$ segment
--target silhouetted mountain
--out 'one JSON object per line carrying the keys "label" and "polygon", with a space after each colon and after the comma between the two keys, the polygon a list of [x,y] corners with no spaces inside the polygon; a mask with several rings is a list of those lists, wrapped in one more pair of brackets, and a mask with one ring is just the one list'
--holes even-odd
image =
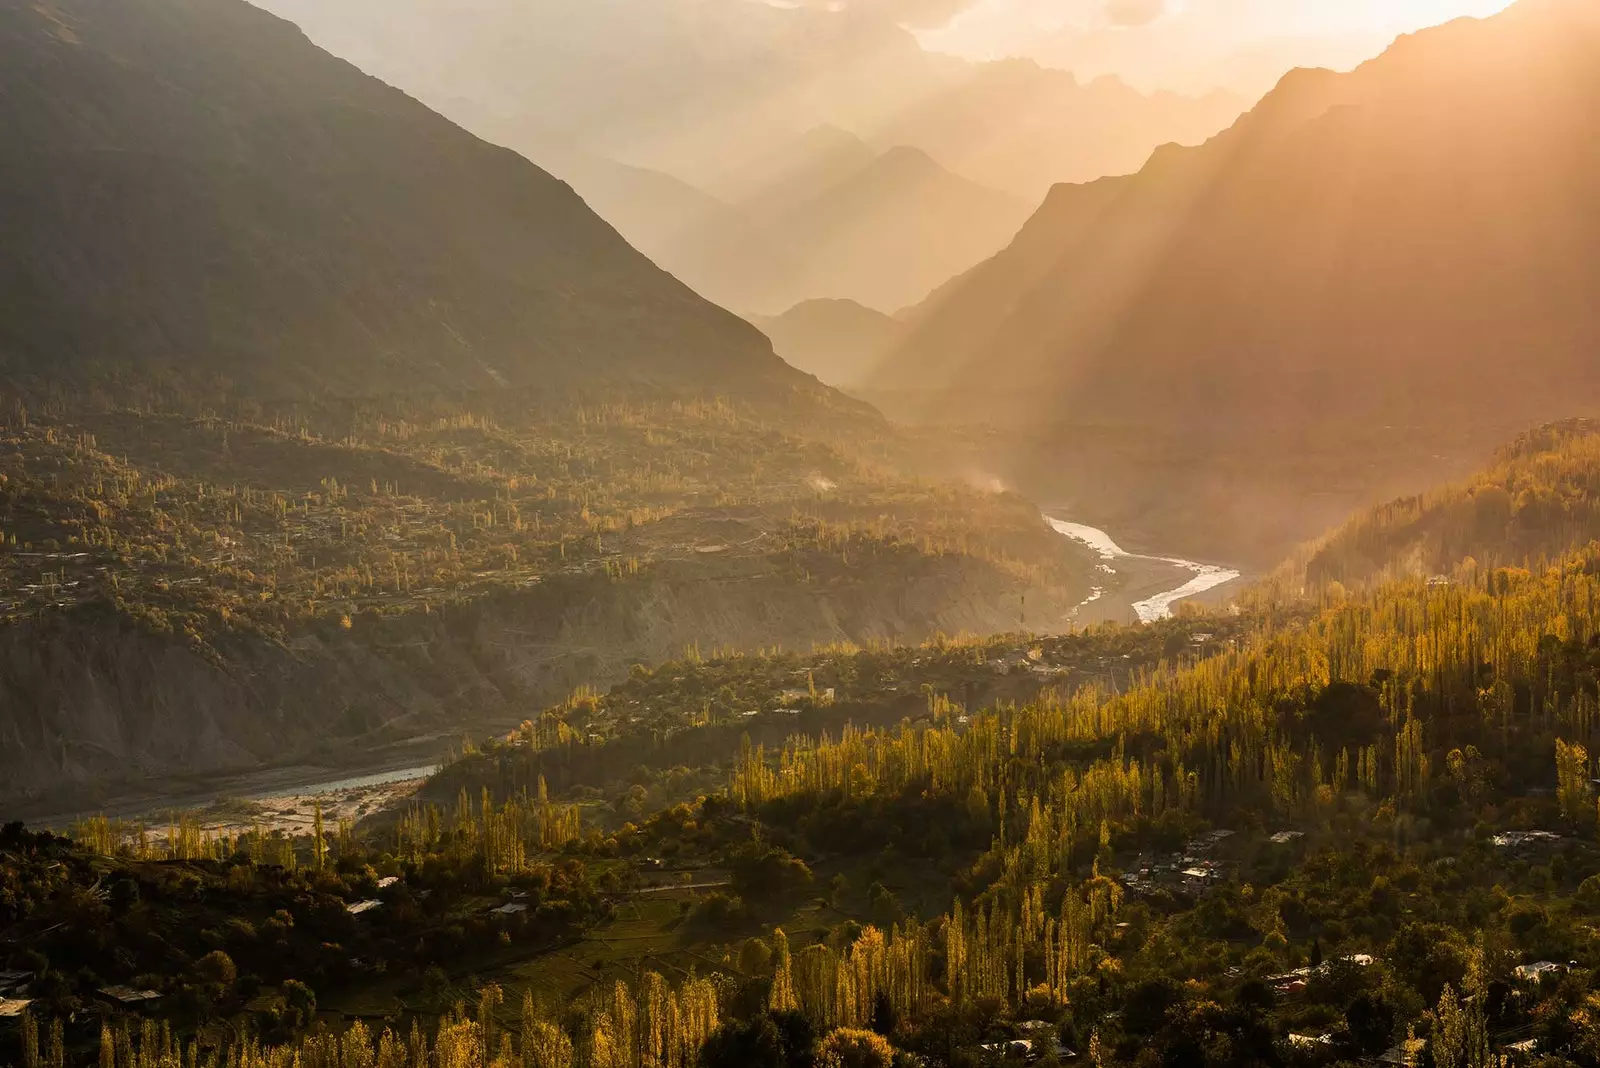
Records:
{"label": "silhouetted mountain", "polygon": [[801,303],[779,316],[754,318],[753,322],[771,338],[778,354],[795,367],[813,374],[825,382],[837,386],[849,386],[866,376],[904,333],[905,326],[894,318],[850,300],[817,299]]}
{"label": "silhouetted mountain", "polygon": [[311,45],[294,26],[237,0],[45,1],[0,4],[0,135],[7,157],[0,184],[0,367],[15,381],[89,373],[158,373],[189,381],[228,380],[271,395],[326,389],[353,392],[585,382],[610,377],[691,385],[799,382],[754,328],[704,301],[637,253],[563,184],[513,153],[482,142],[411,99]]}
{"label": "silhouetted mountain", "polygon": [[917,313],[918,326],[872,383],[878,390],[919,390],[924,414],[1225,427],[1359,421],[1434,425],[1569,412],[1600,397],[1600,304],[1593,299],[1600,273],[1600,9],[1585,0],[1525,0],[1492,20],[1462,20],[1399,40],[1386,54],[1349,74],[1297,71],[1231,129],[1198,149],[1163,149],[1135,176],[1056,188],[1010,248],[948,287]]}

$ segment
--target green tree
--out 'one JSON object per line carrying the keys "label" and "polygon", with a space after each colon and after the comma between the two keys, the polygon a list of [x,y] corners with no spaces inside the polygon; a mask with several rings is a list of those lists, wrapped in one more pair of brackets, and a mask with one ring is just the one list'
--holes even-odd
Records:
{"label": "green tree", "polygon": [[817,1068],[892,1068],[895,1055],[894,1047],[882,1036],[869,1030],[841,1028],[830,1033],[820,1044],[816,1060]]}

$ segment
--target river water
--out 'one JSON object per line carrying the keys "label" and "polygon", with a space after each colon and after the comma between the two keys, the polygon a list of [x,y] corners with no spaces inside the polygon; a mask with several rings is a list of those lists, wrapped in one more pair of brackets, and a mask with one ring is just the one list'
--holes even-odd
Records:
{"label": "river water", "polygon": [[275,788],[267,791],[245,791],[238,796],[245,800],[269,800],[330,794],[349,790],[407,782],[429,778],[441,766],[437,763],[385,772],[344,777],[305,785]]}
{"label": "river water", "polygon": [[[1134,554],[1122,549],[1110,535],[1101,529],[1046,516],[1051,527],[1064,536],[1087,546],[1101,557],[1100,569],[1107,575],[1116,575],[1115,562],[1121,560],[1140,560],[1170,565],[1193,575],[1188,580],[1153,596],[1133,603],[1132,607],[1139,620],[1147,623],[1169,618],[1176,604],[1240,578],[1242,572],[1223,566],[1196,562],[1179,558]],[[1105,595],[1105,587],[1096,587],[1084,604],[1090,604]]]}

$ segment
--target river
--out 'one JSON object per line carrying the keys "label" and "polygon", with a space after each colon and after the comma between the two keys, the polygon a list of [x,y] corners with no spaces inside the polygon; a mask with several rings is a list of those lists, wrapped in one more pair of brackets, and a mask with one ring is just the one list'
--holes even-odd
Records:
{"label": "river", "polygon": [[[1087,546],[1101,557],[1100,570],[1109,577],[1117,576],[1117,562],[1167,565],[1191,576],[1186,580],[1146,598],[1131,602],[1131,609],[1140,621],[1147,623],[1169,618],[1178,603],[1239,579],[1242,572],[1225,566],[1201,563],[1174,557],[1151,556],[1126,552],[1107,532],[1097,528],[1047,516],[1050,526],[1062,535]],[[1079,609],[1100,600],[1107,593],[1107,587],[1094,587]]]}

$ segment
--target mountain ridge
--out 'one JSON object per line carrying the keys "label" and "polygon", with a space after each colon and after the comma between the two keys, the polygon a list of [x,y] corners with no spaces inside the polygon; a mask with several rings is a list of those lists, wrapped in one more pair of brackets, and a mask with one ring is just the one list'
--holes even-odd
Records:
{"label": "mountain ridge", "polygon": [[[1584,63],[1600,52],[1593,11],[1578,4],[1518,4],[1489,20],[1462,20],[1403,38],[1388,52],[1351,73],[1295,72],[1235,126],[1196,148],[1158,150],[1139,174],[1055,189],[1013,244],[916,312],[920,326],[871,385],[884,392],[932,379],[937,397],[909,405],[941,418],[959,410],[1047,419],[1068,409],[1127,417],[1204,421],[1217,411],[1239,412],[1244,396],[1262,399],[1257,411],[1348,411],[1358,418],[1401,419],[1420,404],[1469,412],[1483,402],[1453,381],[1433,382],[1421,351],[1450,351],[1469,379],[1510,351],[1541,354],[1536,379],[1515,398],[1535,416],[1577,386],[1594,392],[1593,370],[1568,356],[1600,338],[1600,326],[1575,296],[1600,274],[1594,255],[1582,251],[1597,167],[1583,125],[1600,88]],[[1367,394],[1358,384],[1381,368],[1402,369],[1416,401],[1394,385]],[[1007,351],[1012,393],[985,384],[992,351]],[[1509,201],[1522,205],[1516,220],[1499,222],[1490,207]]]}
{"label": "mountain ridge", "polygon": [[0,271],[6,293],[0,365],[15,384],[118,367],[203,381],[218,377],[260,395],[387,390],[403,377],[409,388],[496,389],[620,376],[675,385],[779,390],[803,384],[746,325],[651,265],[558,180],[507,150],[479,140],[410,98],[317,48],[293,25],[244,3],[160,0],[133,8],[53,0],[1,11],[0,130],[20,161],[0,177],[0,195],[17,208],[0,223]]}

